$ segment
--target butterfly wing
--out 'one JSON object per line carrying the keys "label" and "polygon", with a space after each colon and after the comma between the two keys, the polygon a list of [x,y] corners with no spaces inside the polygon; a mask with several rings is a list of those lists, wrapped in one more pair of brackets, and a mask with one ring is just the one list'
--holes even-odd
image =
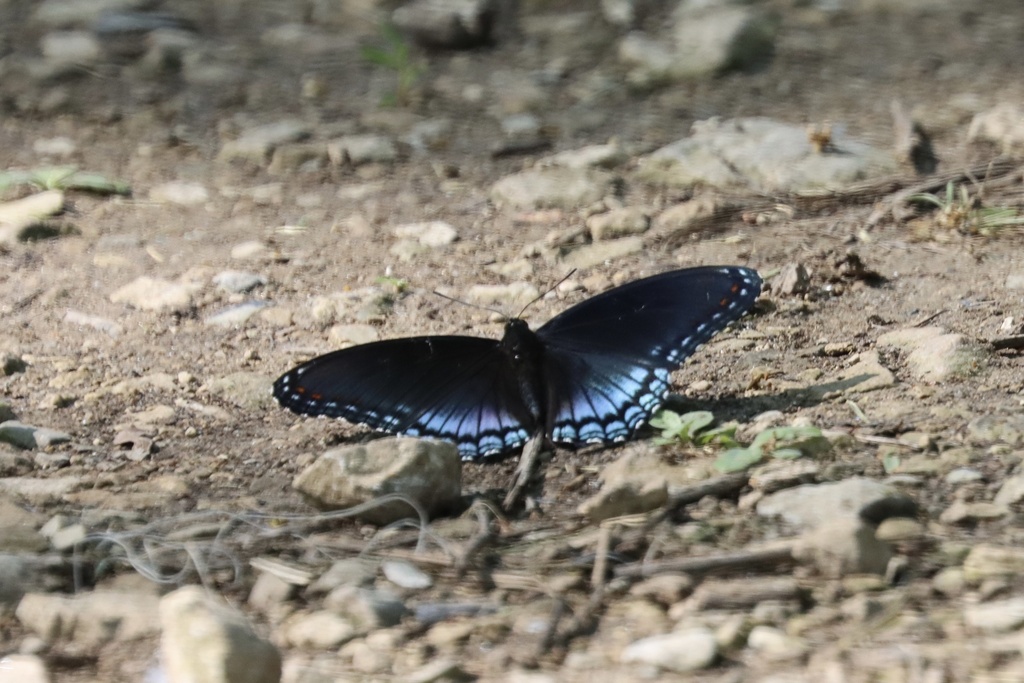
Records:
{"label": "butterfly wing", "polygon": [[535,332],[545,347],[544,368],[547,402],[546,430],[553,441],[572,444],[595,443],[627,440],[661,405],[669,391],[670,373],[707,340],[750,309],[760,292],[762,280],[754,270],[738,267],[702,267],[672,271],[623,285],[581,302],[551,320]]}
{"label": "butterfly wing", "polygon": [[474,459],[507,451],[522,445],[538,427],[522,401],[514,373],[495,340],[461,336],[433,336],[389,340],[356,346],[319,356],[285,373],[274,383],[273,394],[281,405],[297,413],[341,418],[383,431],[419,437],[433,437],[455,443],[464,459]]}

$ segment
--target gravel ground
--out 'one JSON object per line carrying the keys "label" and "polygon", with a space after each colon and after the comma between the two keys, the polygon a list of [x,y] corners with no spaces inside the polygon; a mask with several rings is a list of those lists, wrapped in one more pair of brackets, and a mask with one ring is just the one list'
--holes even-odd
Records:
{"label": "gravel ground", "polygon": [[[1024,594],[1019,503],[1024,498],[1021,346],[1024,278],[1017,221],[1024,199],[1020,152],[1024,147],[1024,7],[1012,0],[968,8],[952,0],[713,3],[514,2],[349,3],[0,0],[0,650],[0,681],[190,681],[187,671],[216,672],[225,681],[457,680],[550,681],[605,680],[990,682],[1024,680]],[[673,375],[673,412],[710,411],[743,445],[765,441],[747,469],[724,460],[722,442],[674,439],[546,453],[520,507],[500,511],[517,459],[462,464],[442,445],[420,452],[343,422],[300,418],[273,404],[271,381],[301,361],[344,345],[426,333],[501,337],[502,316],[438,297],[435,292],[510,313],[547,291],[524,315],[533,326],[610,287],[674,268],[708,264],[755,267],[767,284],[751,314],[721,333]],[[364,454],[378,471],[406,456],[451,462],[424,485],[451,493],[425,523],[389,524],[403,512],[323,512],[323,453]]]}

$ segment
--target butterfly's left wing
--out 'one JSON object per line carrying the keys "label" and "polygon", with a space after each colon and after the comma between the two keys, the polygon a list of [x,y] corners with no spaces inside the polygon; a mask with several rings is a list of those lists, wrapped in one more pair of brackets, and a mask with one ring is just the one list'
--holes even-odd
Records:
{"label": "butterfly's left wing", "polygon": [[545,348],[544,369],[547,399],[546,427],[552,441],[571,444],[596,443],[627,440],[661,405],[669,391],[670,374],[702,344],[750,309],[761,290],[761,279],[755,270],[738,267],[700,267],[672,271],[623,285],[586,300],[560,314],[536,331]]}
{"label": "butterfly's left wing", "polygon": [[273,385],[274,396],[282,406],[301,414],[337,417],[383,431],[419,437],[432,437],[454,442],[464,460],[498,454],[519,447],[536,431],[536,422],[520,398],[517,378],[495,340],[464,336],[432,336],[395,339],[355,346],[319,356],[283,374]]}

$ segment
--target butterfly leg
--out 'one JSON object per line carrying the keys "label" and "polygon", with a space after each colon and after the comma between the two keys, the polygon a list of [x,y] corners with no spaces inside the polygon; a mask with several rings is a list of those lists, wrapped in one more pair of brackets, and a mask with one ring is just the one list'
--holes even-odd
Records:
{"label": "butterfly leg", "polygon": [[538,468],[540,457],[546,442],[546,436],[542,433],[536,433],[524,445],[517,468],[517,476],[515,482],[508,492],[503,503],[503,508],[506,513],[512,512],[519,504],[525,490]]}

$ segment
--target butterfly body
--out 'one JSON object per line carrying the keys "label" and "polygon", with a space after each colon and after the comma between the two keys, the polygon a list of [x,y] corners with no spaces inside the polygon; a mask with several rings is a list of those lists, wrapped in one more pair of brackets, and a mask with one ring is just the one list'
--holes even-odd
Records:
{"label": "butterfly body", "polygon": [[364,344],[314,358],[282,375],[274,384],[274,395],[282,406],[303,414],[337,417],[385,431],[419,437],[433,437],[455,442],[465,460],[500,455],[520,447],[533,435],[546,434],[552,441],[570,446],[625,441],[661,406],[670,388],[670,374],[705,341],[750,309],[760,292],[761,279],[754,270],[736,267],[702,267],[672,271],[622,285],[586,300],[561,313],[535,331],[519,318],[508,320],[501,340],[464,336],[411,337]]}

